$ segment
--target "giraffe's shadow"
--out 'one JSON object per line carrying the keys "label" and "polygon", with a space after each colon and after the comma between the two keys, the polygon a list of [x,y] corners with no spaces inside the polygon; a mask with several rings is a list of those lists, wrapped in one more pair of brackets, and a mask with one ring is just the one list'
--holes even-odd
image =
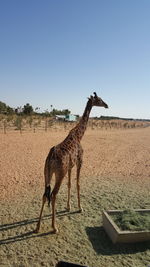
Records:
{"label": "giraffe's shadow", "polygon": [[113,244],[112,242],[107,235],[103,227],[102,226],[100,227],[86,227],[86,232],[89,239],[93,247],[93,248],[98,255],[110,255],[108,256],[119,254],[134,254],[140,252],[144,252],[149,249],[150,249],[150,241],[138,243],[125,243]]}
{"label": "giraffe's shadow", "polygon": [[[1,239],[0,241],[0,245],[8,244],[29,239],[32,238],[36,238],[46,236],[54,233],[52,232],[54,231],[49,231],[45,233],[36,233],[34,232],[36,231],[32,230],[21,234],[14,235],[16,236],[9,237],[5,239]],[[38,222],[39,218],[40,217],[35,217],[37,218],[28,219],[11,223],[7,224],[0,225],[0,232],[8,231],[12,229],[13,230],[18,227],[22,227],[24,226],[31,225]],[[65,210],[57,212],[57,217],[60,217],[72,215],[78,213],[78,211],[66,212],[68,211]],[[46,215],[42,217],[42,221],[48,220],[53,216],[51,215]]]}

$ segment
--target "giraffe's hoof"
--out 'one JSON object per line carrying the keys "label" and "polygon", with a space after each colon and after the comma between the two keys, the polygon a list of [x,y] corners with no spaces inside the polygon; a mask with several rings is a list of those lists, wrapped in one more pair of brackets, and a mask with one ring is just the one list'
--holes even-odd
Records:
{"label": "giraffe's hoof", "polygon": [[57,234],[59,232],[57,228],[54,228],[52,232],[53,234]]}
{"label": "giraffe's hoof", "polygon": [[83,208],[81,206],[79,209],[79,213],[82,213],[83,212]]}
{"label": "giraffe's hoof", "polygon": [[32,232],[37,233],[39,232],[39,228],[37,228]]}
{"label": "giraffe's hoof", "polygon": [[65,209],[67,210],[65,211],[70,212],[71,208],[70,206]]}
{"label": "giraffe's hoof", "polygon": [[40,223],[38,222],[36,226],[36,230],[35,228],[34,233],[38,233],[40,228]]}

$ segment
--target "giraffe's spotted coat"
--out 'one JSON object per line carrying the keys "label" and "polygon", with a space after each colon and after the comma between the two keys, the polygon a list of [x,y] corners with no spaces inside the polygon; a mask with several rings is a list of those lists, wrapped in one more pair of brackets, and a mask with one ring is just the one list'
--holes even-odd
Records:
{"label": "giraffe's spotted coat", "polygon": [[[86,129],[89,117],[90,112],[93,106],[102,106],[108,108],[107,104],[100,98],[94,92],[94,97],[92,96],[89,98],[85,109],[82,117],[78,124],[71,130],[66,138],[59,144],[53,147],[50,151],[46,159],[44,171],[45,181],[45,192],[43,196],[43,201],[39,219],[36,230],[37,233],[39,231],[42,214],[43,208],[47,198],[52,200],[52,226],[55,232],[57,232],[57,229],[55,225],[55,208],[56,196],[58,192],[64,177],[68,173],[68,196],[67,209],[70,210],[70,199],[71,177],[71,170],[76,164],[77,168],[77,184],[78,206],[80,211],[82,210],[80,202],[80,186],[79,182],[80,174],[80,170],[82,165],[83,151],[82,147],[80,143]],[[51,195],[47,197],[46,192],[51,192],[47,188],[48,186],[49,189],[53,173],[55,176],[55,185]]]}

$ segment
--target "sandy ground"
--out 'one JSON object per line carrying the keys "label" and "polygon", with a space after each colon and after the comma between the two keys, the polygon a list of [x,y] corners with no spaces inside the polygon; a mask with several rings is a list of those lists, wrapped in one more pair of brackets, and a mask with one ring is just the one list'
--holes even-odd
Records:
{"label": "sandy ground", "polygon": [[105,233],[102,227],[102,209],[113,209],[133,207],[134,208],[150,208],[150,127],[142,129],[116,130],[87,130],[83,138],[82,143],[84,150],[84,162],[81,173],[81,201],[84,210],[82,214],[78,213],[77,205],[75,169],[72,174],[72,211],[68,213],[65,211],[67,198],[67,178],[65,178],[59,193],[57,201],[57,222],[59,229],[59,234],[55,235],[51,234],[51,212],[46,204],[40,231],[37,235],[33,233],[39,214],[44,186],[43,170],[46,157],[50,147],[62,141],[67,134],[65,131],[54,131],[30,133],[24,133],[14,132],[6,134],[0,133],[0,198],[1,202],[0,207],[1,222],[0,235],[1,266],[54,266],[60,260],[64,260],[93,267],[108,266],[106,267],[121,266],[146,266],[150,265],[150,243],[135,244],[129,245],[113,245]]}

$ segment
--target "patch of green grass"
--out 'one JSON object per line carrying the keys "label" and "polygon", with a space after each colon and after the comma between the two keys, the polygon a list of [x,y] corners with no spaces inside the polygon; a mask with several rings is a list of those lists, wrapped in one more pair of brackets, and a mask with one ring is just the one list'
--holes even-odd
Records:
{"label": "patch of green grass", "polygon": [[112,215],[113,219],[118,226],[121,230],[128,230],[135,231],[146,230],[150,230],[150,215],[148,214],[140,213],[133,210],[127,209],[129,210],[124,210],[124,211],[114,215]]}

